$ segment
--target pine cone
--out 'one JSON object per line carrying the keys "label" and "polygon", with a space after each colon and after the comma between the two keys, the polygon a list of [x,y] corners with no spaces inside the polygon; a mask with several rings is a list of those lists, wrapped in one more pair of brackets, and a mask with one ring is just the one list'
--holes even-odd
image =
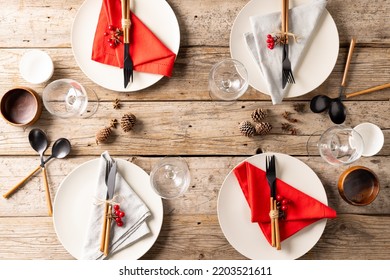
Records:
{"label": "pine cone", "polygon": [[247,121],[244,121],[240,123],[239,127],[241,134],[243,134],[245,136],[250,137],[254,135],[255,133],[255,128],[251,122]]}
{"label": "pine cone", "polygon": [[96,144],[103,143],[107,141],[112,132],[111,128],[109,127],[104,127],[104,128],[98,131],[95,136],[96,140]]}
{"label": "pine cone", "polygon": [[122,116],[121,122],[121,126],[124,132],[128,132],[128,131],[132,130],[132,129],[136,122],[136,117],[135,115],[131,113],[127,113]]}
{"label": "pine cone", "polygon": [[257,124],[256,123],[255,130],[258,135],[266,135],[271,131],[272,127],[272,125],[270,123],[266,122],[261,122]]}
{"label": "pine cone", "polygon": [[115,117],[114,119],[111,119],[110,122],[110,126],[111,128],[115,128],[116,129],[117,124],[118,126],[118,121]]}
{"label": "pine cone", "polygon": [[253,121],[258,122],[259,122],[265,118],[266,118],[267,114],[267,110],[261,109],[262,108],[258,108],[251,113],[251,118],[252,116]]}
{"label": "pine cone", "polygon": [[306,104],[304,103],[296,103],[292,105],[294,106],[293,107],[296,112],[300,113],[304,113],[306,110]]}
{"label": "pine cone", "polygon": [[119,99],[115,99],[115,101],[113,103],[113,108],[116,109],[120,109],[121,106],[120,101]]}

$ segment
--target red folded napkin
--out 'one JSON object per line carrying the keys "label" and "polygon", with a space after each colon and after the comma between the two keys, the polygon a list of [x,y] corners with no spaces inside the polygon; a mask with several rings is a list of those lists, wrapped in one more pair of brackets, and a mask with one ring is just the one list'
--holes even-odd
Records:
{"label": "red folded napkin", "polygon": [[[323,218],[336,218],[336,211],[315,199],[298,190],[281,180],[277,179],[276,184],[277,194],[289,200],[288,209],[285,211],[286,215],[285,219],[279,219],[280,238],[281,242],[305,227]],[[269,213],[270,211],[270,189],[266,177],[266,172],[247,162],[243,162],[233,170],[245,197],[251,210],[251,221],[258,223],[267,240],[271,245],[271,229]]]}
{"label": "red folded napkin", "polygon": [[[164,75],[169,77],[171,76],[176,55],[163,44],[137,17],[134,13],[131,13],[130,46],[130,52],[133,62],[135,71]],[[92,53],[92,60],[105,64],[123,68],[124,47],[122,42],[114,48],[110,47],[107,40],[111,37],[106,35],[109,33],[109,25],[116,27],[121,28],[121,20],[122,16],[121,7],[121,0],[103,0],[98,22],[95,34]]]}

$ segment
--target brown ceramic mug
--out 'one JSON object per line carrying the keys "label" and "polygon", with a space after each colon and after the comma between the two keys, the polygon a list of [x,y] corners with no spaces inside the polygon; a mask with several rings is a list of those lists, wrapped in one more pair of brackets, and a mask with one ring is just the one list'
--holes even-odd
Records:
{"label": "brown ceramic mug", "polygon": [[368,168],[363,166],[353,166],[343,172],[340,177],[338,183],[338,189],[341,196],[346,202],[353,205],[362,206],[367,205],[374,201],[378,194],[380,189],[379,182],[378,178],[374,172]]}
{"label": "brown ceramic mug", "polygon": [[42,102],[40,96],[33,90],[29,88],[25,87],[18,87],[10,90],[6,92],[3,96],[0,101],[1,111],[0,109],[1,114],[5,121],[12,125],[17,126],[27,126],[32,124],[36,122],[39,118],[41,114],[42,110]]}

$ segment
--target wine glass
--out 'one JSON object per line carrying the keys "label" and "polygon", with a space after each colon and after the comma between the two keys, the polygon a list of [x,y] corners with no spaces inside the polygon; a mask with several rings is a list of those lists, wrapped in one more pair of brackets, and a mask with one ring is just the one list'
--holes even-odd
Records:
{"label": "wine glass", "polygon": [[52,114],[61,118],[86,118],[91,116],[96,112],[99,103],[96,93],[91,89],[83,87],[79,82],[71,79],[59,79],[52,82],[45,87],[42,94],[42,98],[45,108]]}
{"label": "wine glass", "polygon": [[152,169],[150,175],[150,179],[151,185],[155,192],[160,196],[165,199],[172,199],[177,197],[183,194],[188,188],[191,180],[188,166],[186,162],[183,158],[179,157],[163,157]]}
{"label": "wine glass", "polygon": [[316,135],[314,134],[310,136],[307,142],[307,151],[309,156],[319,154],[327,162],[335,166],[346,165],[350,164],[360,158],[362,154],[364,146],[363,138],[361,136],[356,130],[345,126],[338,125],[336,126],[332,126],[320,135]]}
{"label": "wine glass", "polygon": [[244,94],[248,88],[249,83],[248,80],[248,74],[246,69],[244,65],[240,62],[234,59],[226,59],[219,62],[213,66],[209,74],[209,90],[211,98],[213,99],[229,101],[236,100]]}

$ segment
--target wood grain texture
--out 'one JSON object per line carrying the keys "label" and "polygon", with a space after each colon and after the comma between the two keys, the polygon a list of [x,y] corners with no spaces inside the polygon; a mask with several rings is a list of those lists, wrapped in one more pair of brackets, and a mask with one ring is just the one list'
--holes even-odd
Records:
{"label": "wood grain texture", "polygon": [[[164,212],[171,215],[194,215],[199,214],[216,215],[218,193],[225,178],[235,166],[246,158],[242,156],[210,156],[206,157],[186,157],[191,173],[191,186],[184,196],[179,199],[164,201]],[[390,202],[390,163],[387,157],[377,156],[373,158],[363,158],[358,160],[355,165],[363,165],[373,170],[378,176],[380,180],[381,190],[376,200],[370,205],[363,207],[352,206],[344,202],[338,193],[337,184],[338,178],[347,167],[336,167],[328,164],[318,157],[297,157],[313,169],[323,183],[328,199],[329,205],[334,208],[337,212],[346,213],[381,215],[382,214],[390,215],[390,210],[388,206]],[[10,217],[15,216],[47,216],[45,193],[41,174],[37,173],[34,177],[29,180],[21,189],[8,199],[0,199],[0,216]],[[39,157],[20,157],[16,158],[8,156],[0,158],[0,165],[2,169],[0,179],[0,193],[4,193],[30,170],[31,166],[35,166],[39,161]],[[75,168],[86,161],[97,158],[92,156],[78,156],[67,159],[52,161],[47,167],[51,194],[55,194],[63,179]],[[130,161],[144,169],[149,174],[151,168],[161,157],[116,156],[120,158]]]}
{"label": "wood grain texture", "polygon": [[[0,10],[0,21],[2,28],[0,47],[13,48],[49,47],[54,48],[70,47],[70,34],[73,20],[83,1],[79,0],[71,0],[67,1],[53,0],[43,3],[31,0],[23,1],[8,1],[2,0],[0,4],[5,8]],[[238,13],[248,1],[244,0],[231,1],[219,0],[210,1],[206,0],[186,0],[185,4],[180,0],[170,0],[168,1],[177,16],[180,28],[182,46],[228,46],[231,27]],[[339,31],[341,44],[345,45],[349,43],[351,36],[358,35],[360,44],[375,45],[379,44],[388,46],[390,42],[389,28],[383,28],[388,25],[388,16],[390,12],[390,3],[386,0],[376,0],[368,2],[363,0],[356,1],[352,0],[329,0],[327,8],[334,19]]]}
{"label": "wood grain texture", "polygon": [[[292,155],[307,155],[306,144],[309,136],[315,133],[319,134],[325,128],[333,125],[326,114],[317,114],[311,113],[306,104],[306,113],[300,115],[294,111],[292,103],[284,103],[275,107],[265,102],[237,102],[233,103],[213,102],[124,102],[120,110],[114,110],[111,103],[100,103],[98,111],[92,118],[78,120],[78,125],[67,119],[54,118],[44,110],[40,120],[34,125],[44,128],[52,142],[59,137],[68,137],[72,144],[71,155],[98,155],[108,148],[113,155],[122,155],[124,146],[128,149],[128,153],[132,155],[163,155],[170,154],[193,155],[248,155],[255,154],[257,150],[280,152]],[[362,122],[371,122],[377,124],[384,132],[386,139],[389,134],[389,114],[381,114],[388,110],[390,101],[345,101],[348,113],[345,125],[354,126]],[[4,122],[0,122],[2,133],[0,137],[0,154],[5,155],[21,154],[30,155],[36,154],[29,144],[28,139],[29,129],[17,128],[8,125]],[[258,107],[268,110],[269,114],[266,120],[273,126],[271,133],[265,136],[246,137],[240,134],[239,125],[242,121],[251,120],[251,113]],[[127,112],[133,113],[137,118],[137,123],[132,131],[125,133],[119,127],[113,131],[108,143],[97,145],[95,139],[95,134],[102,128],[110,124],[110,119],[119,119]],[[299,120],[294,126],[297,130],[296,136],[282,130],[282,123],[288,122],[281,115],[286,111],[291,112],[293,117]],[[380,155],[390,155],[390,143],[386,141]]]}
{"label": "wood grain texture", "polygon": [[[390,116],[390,88],[345,100],[348,113],[345,125],[354,126],[362,122],[376,123],[384,131],[385,141],[383,148],[376,156],[359,159],[354,165],[362,165],[372,169],[379,177],[381,186],[380,193],[373,203],[364,207],[351,206],[341,199],[336,186],[339,175],[348,167],[336,167],[328,165],[318,156],[307,156],[306,143],[310,135],[316,134],[332,125],[327,115],[311,113],[308,107],[311,99],[320,93],[334,98],[338,95],[351,36],[357,36],[357,43],[348,74],[346,94],[390,82],[390,30],[388,25],[390,10],[390,0],[328,0],[327,8],[334,20],[339,31],[340,47],[337,62],[330,76],[312,92],[299,97],[285,99],[281,105],[273,106],[268,95],[250,88],[238,102],[212,102],[208,92],[208,75],[213,64],[230,56],[229,41],[231,28],[238,13],[249,0],[204,0],[168,0],[177,17],[180,27],[181,44],[171,78],[164,78],[152,86],[138,92],[127,93],[110,91],[95,84],[82,72],[73,57],[70,38],[73,19],[84,0],[7,1],[0,0],[0,98],[8,89],[21,85],[31,87],[41,95],[46,84],[30,85],[21,78],[18,69],[19,59],[28,50],[37,48],[48,52],[54,61],[55,71],[51,81],[61,78],[72,78],[93,89],[101,99],[99,109],[92,118],[79,120],[56,119],[44,109],[41,119],[33,126],[45,130],[52,144],[59,137],[68,137],[72,144],[71,154],[65,159],[51,161],[47,166],[49,188],[53,199],[63,179],[75,168],[86,161],[97,158],[105,150],[115,157],[133,162],[149,173],[153,165],[165,155],[181,155],[188,161],[191,174],[191,185],[186,194],[179,199],[163,201],[164,211],[163,226],[157,242],[141,259],[182,259],[193,260],[230,259],[246,259],[231,246],[223,234],[218,222],[217,207],[218,194],[226,175],[239,163],[249,156],[264,152],[276,152],[289,154],[301,160],[314,170],[324,185],[329,205],[337,211],[338,218],[329,220],[320,241],[300,259],[390,259]],[[39,171],[18,191],[8,199],[0,198],[0,260],[39,259],[74,259],[61,245],[54,231],[52,219],[48,217],[42,175]],[[40,159],[28,142],[28,133],[32,127],[20,128],[9,126],[0,118],[0,194],[4,193],[38,165]],[[241,135],[237,127],[241,121],[251,120],[251,112],[257,108],[268,109],[267,121],[274,127],[269,135],[249,138]],[[132,132],[124,133],[119,127],[115,129],[108,143],[95,145],[95,133],[115,118],[120,119],[123,113],[134,113],[138,121]],[[287,121],[281,116],[286,110],[299,121],[293,124],[298,130],[297,135],[291,135],[281,129],[281,123]],[[306,110],[302,114],[294,111],[294,104],[304,104]],[[113,109],[113,101],[118,98],[122,106],[119,110]],[[51,145],[45,154],[50,155]]]}
{"label": "wood grain texture", "polygon": [[[152,247],[141,259],[184,260],[247,259],[239,253],[228,243],[221,230],[216,215],[196,215],[182,215],[178,216],[166,215],[161,232],[156,242]],[[307,253],[300,259],[315,259],[319,260],[338,259],[389,259],[390,239],[389,216],[374,217],[350,214],[343,214],[332,220],[328,220],[327,226],[319,242]],[[52,220],[46,216],[37,218],[0,218],[0,256],[0,260],[24,259],[74,259],[62,246],[58,240],[52,226]],[[18,223],[17,235],[13,227],[14,222]]]}
{"label": "wood grain texture", "polygon": [[[33,85],[24,81],[18,71],[19,61],[27,49],[0,48],[0,70],[2,74],[0,81],[0,89],[2,93],[17,85],[21,85],[34,88],[41,96],[44,87],[51,81],[65,77],[71,78],[94,90],[101,101],[111,101],[117,98],[123,101],[162,101],[166,100],[185,101],[211,101],[208,90],[208,75],[212,65],[225,58],[230,57],[229,47],[182,47],[179,52],[171,78],[164,78],[149,88],[136,92],[126,93],[107,90],[93,83],[78,67],[71,50],[67,48],[43,48],[53,59],[55,66],[53,77],[46,83],[39,85]],[[390,70],[390,49],[378,46],[378,48],[364,48],[356,47],[352,60],[347,80],[346,94],[389,82]],[[287,98],[285,102],[292,102],[303,101],[307,103],[316,95],[323,94],[337,98],[348,50],[348,46],[341,48],[337,62],[331,74],[318,88],[303,96],[292,98]],[[390,100],[390,89],[385,89],[369,94],[350,98],[351,101],[379,100],[386,101]],[[250,87],[240,100],[261,100],[271,103],[269,96]]]}

